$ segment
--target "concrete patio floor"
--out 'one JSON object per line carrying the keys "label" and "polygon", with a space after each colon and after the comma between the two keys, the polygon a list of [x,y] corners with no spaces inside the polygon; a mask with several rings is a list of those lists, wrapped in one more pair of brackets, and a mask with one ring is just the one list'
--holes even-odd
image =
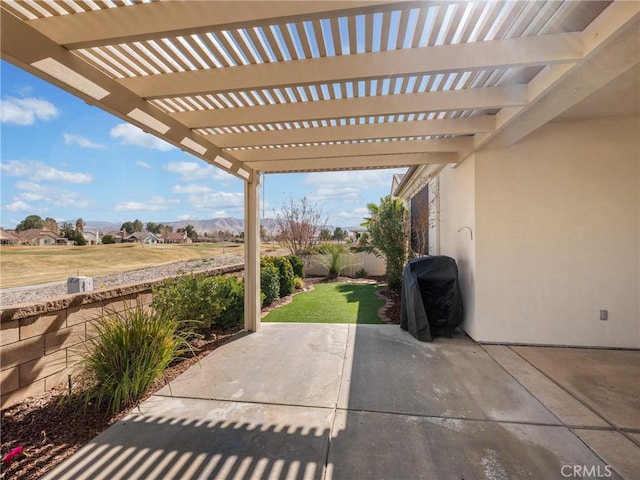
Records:
{"label": "concrete patio floor", "polygon": [[426,343],[419,342],[395,325],[264,324],[261,332],[235,337],[150,398],[137,409],[49,473],[45,479],[180,479],[203,478],[238,479],[485,479],[640,478],[640,351],[631,351],[478,345],[463,334]]}

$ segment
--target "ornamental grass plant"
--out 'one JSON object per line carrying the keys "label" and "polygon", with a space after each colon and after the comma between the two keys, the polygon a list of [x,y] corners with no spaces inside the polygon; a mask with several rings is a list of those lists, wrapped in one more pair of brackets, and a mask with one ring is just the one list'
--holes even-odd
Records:
{"label": "ornamental grass plant", "polygon": [[85,410],[90,405],[105,407],[109,413],[115,413],[133,405],[142,397],[162,374],[167,366],[190,348],[188,342],[177,334],[178,322],[171,318],[167,318],[144,308],[139,304],[133,308],[120,312],[112,311],[96,324],[97,336],[87,342],[87,354],[82,362],[83,374],[86,383],[83,390],[77,396]]}

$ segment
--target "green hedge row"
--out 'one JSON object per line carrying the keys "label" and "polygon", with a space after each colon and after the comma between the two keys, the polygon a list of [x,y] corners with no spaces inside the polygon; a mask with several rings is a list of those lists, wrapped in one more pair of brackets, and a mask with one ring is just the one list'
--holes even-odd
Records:
{"label": "green hedge row", "polygon": [[279,298],[290,294],[295,290],[296,278],[304,278],[304,264],[300,257],[293,255],[283,257],[267,256],[261,258],[261,282],[262,306],[270,305]]}

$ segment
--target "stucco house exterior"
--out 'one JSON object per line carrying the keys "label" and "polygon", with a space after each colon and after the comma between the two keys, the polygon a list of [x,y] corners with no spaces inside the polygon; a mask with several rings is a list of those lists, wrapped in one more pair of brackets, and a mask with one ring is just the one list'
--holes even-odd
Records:
{"label": "stucco house exterior", "polygon": [[13,232],[0,228],[0,245],[18,245],[20,242],[20,237]]}
{"label": "stucco house exterior", "polygon": [[147,231],[141,232],[135,232],[126,237],[124,241],[127,242],[139,242],[145,244],[153,244],[162,243],[162,239],[157,235]]}
{"label": "stucco house exterior", "polygon": [[62,245],[68,245],[69,241],[65,238],[60,236],[56,233],[45,229],[30,229],[16,233],[20,239],[20,243],[26,245],[39,246]]}

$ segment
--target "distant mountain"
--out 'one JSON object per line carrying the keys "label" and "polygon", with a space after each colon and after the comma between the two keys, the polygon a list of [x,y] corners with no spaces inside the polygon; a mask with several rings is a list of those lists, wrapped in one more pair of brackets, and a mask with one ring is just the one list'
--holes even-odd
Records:
{"label": "distant mountain", "polygon": [[[174,232],[191,224],[199,235],[204,235],[204,233],[212,233],[216,231],[226,231],[237,234],[244,230],[244,220],[230,217],[217,218],[206,220],[187,220],[168,222],[155,222],[173,226]],[[88,231],[98,231],[103,233],[120,230],[122,223],[94,221],[86,221],[84,229]],[[274,233],[277,229],[276,223],[274,219],[265,219],[260,222],[270,234]]]}

